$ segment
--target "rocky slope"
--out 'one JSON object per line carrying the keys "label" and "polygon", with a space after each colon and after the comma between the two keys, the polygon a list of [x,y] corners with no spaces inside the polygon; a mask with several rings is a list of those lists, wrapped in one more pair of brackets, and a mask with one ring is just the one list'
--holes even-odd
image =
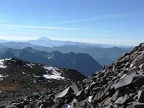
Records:
{"label": "rocky slope", "polygon": [[[68,104],[73,108],[144,108],[144,43],[143,43],[138,46],[134,48],[131,52],[125,54],[121,57],[116,60],[110,65],[104,67],[101,71],[97,72],[91,77],[87,79],[84,80],[82,84],[80,84],[84,87],[76,93],[71,102],[67,103]],[[67,94],[65,93],[62,97],[61,95],[61,100],[66,100],[70,98],[64,98],[68,96],[73,96],[73,91],[68,93],[68,89],[76,90],[72,87],[68,87],[70,88],[67,88]]]}
{"label": "rocky slope", "polygon": [[[32,93],[36,94],[35,93],[40,95],[39,92],[47,93],[48,94],[50,93],[51,95],[61,91],[62,90],[66,87],[70,85],[75,82],[81,81],[85,78],[87,78],[85,76],[74,70],[70,69],[62,68],[58,68],[45,65],[42,65],[24,61],[19,59],[9,58],[11,59],[4,59],[0,60],[0,105],[4,105],[9,103],[10,102],[20,100],[24,97]],[[40,98],[43,99],[43,97]]]}

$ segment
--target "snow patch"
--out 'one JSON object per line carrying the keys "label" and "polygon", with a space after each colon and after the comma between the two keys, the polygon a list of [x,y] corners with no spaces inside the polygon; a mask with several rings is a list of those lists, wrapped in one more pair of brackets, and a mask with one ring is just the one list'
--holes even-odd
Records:
{"label": "snow patch", "polygon": [[26,74],[26,73],[22,71],[22,74]]}
{"label": "snow patch", "polygon": [[88,102],[92,102],[92,97],[94,96],[89,96],[88,98]]}
{"label": "snow patch", "polygon": [[7,67],[4,63],[4,61],[9,60],[11,60],[11,58],[9,59],[1,59],[0,62],[0,68],[6,68]]}
{"label": "snow patch", "polygon": [[11,60],[13,58],[6,58],[3,60]]}
{"label": "snow patch", "polygon": [[44,74],[43,77],[45,77],[47,79],[54,79],[61,80],[59,79],[64,79],[66,78],[62,77],[60,72],[57,72],[60,70],[58,68],[49,66],[44,66],[43,68],[47,70],[47,72],[46,70],[47,74]]}
{"label": "snow patch", "polygon": [[34,74],[32,75],[35,77],[41,77]]}
{"label": "snow patch", "polygon": [[0,81],[2,81],[4,77],[8,77],[8,75],[4,76],[1,74],[0,75]]}
{"label": "snow patch", "polygon": [[25,65],[31,68],[34,68],[32,67],[36,65],[32,63],[28,64]]}
{"label": "snow patch", "polygon": [[52,59],[54,57],[52,56],[48,56],[48,59]]}
{"label": "snow patch", "polygon": [[57,70],[58,72],[59,69],[55,67],[49,66],[43,66],[43,68],[49,71],[53,70]]}

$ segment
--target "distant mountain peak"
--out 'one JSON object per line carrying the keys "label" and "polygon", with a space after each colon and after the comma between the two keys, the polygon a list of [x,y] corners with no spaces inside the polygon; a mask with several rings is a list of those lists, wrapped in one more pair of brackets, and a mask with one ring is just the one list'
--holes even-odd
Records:
{"label": "distant mountain peak", "polygon": [[50,41],[52,39],[45,37],[41,37],[36,40],[46,41]]}

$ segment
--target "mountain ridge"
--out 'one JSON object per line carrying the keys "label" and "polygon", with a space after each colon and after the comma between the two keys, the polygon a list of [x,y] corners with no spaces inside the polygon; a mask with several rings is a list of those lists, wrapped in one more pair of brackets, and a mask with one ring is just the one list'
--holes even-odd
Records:
{"label": "mountain ridge", "polygon": [[87,76],[88,76],[97,71],[98,69],[99,71],[102,67],[98,62],[93,59],[90,55],[82,53],[76,53],[70,52],[72,53],[66,53],[64,54],[60,52],[56,51],[50,52],[50,53],[43,51],[39,51],[30,47],[27,47],[21,50],[18,50],[8,49],[4,52],[1,54],[1,58],[9,58],[14,57],[12,58],[17,58],[31,62],[39,63],[54,66],[59,67],[63,67],[68,68],[75,69]]}
{"label": "mountain ridge", "polygon": [[80,53],[86,53],[90,55],[91,56],[103,66],[107,64],[110,64],[111,62],[122,54],[126,52],[131,50],[133,48],[126,48],[116,47],[106,48],[94,46],[89,46],[81,45],[83,46],[75,45],[71,45],[52,47],[48,47],[33,45],[28,43],[16,42],[7,42],[9,43],[5,42],[7,43],[0,43],[0,48],[2,48],[0,49],[5,48],[22,49],[26,47],[31,47],[38,50],[43,51],[49,52],[56,51],[60,51],[62,53],[67,53],[71,52]]}

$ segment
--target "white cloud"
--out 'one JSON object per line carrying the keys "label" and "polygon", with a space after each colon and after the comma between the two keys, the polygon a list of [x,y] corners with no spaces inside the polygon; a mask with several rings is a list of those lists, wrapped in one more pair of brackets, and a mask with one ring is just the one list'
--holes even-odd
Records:
{"label": "white cloud", "polygon": [[73,28],[61,27],[57,27],[43,26],[34,26],[20,25],[11,25],[3,24],[5,25],[0,25],[0,27],[7,27],[18,28],[22,28],[35,29],[46,29],[59,30],[79,30],[77,28]]}

